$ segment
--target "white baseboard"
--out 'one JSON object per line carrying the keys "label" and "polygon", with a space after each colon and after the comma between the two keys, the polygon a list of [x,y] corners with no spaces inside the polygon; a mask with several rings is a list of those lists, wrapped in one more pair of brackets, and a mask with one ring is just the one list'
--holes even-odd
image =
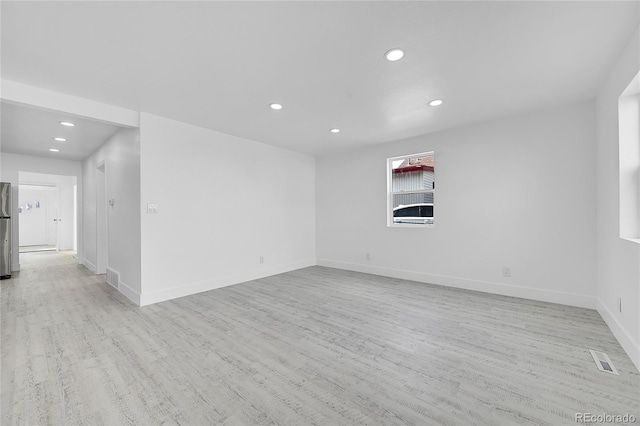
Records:
{"label": "white baseboard", "polygon": [[97,269],[96,265],[95,265],[86,259],[82,259],[82,264],[95,274],[97,274]]}
{"label": "white baseboard", "polygon": [[602,301],[598,297],[597,302],[597,310],[622,347],[625,351],[636,367],[640,372],[640,343],[634,339],[632,337],[625,329],[615,316]]}
{"label": "white baseboard", "polygon": [[241,273],[221,277],[210,280],[202,281],[183,285],[171,288],[148,293],[143,292],[140,296],[140,306],[144,306],[181,297],[232,285],[283,273],[316,265],[316,260],[307,260],[288,264],[255,269]]}
{"label": "white baseboard", "polygon": [[141,296],[138,292],[134,290],[123,282],[119,280],[118,285],[118,291],[124,295],[128,299],[132,302],[139,306],[140,306]]}
{"label": "white baseboard", "polygon": [[395,269],[323,259],[318,259],[317,265],[389,277],[409,280],[488,293],[547,302],[592,309],[596,308],[595,297],[587,295],[555,291],[522,286],[512,285],[462,278]]}

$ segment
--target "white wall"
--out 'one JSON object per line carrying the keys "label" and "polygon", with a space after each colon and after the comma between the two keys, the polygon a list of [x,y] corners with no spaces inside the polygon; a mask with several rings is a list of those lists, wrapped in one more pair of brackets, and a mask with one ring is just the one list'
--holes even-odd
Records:
{"label": "white wall", "polygon": [[[640,370],[640,244],[620,238],[620,181],[618,133],[618,98],[640,69],[640,34],[637,30],[601,88],[596,102],[597,122],[597,241],[598,245],[597,306],[599,312],[634,363]],[[622,298],[622,313],[618,304]]]}
{"label": "white wall", "polygon": [[[82,203],[82,191],[81,168],[80,162],[64,160],[60,160],[3,153],[0,156],[0,180],[4,182],[10,182],[12,185],[12,200],[18,200],[18,185],[20,172],[30,172],[44,174],[56,175],[75,176],[78,182],[79,202]],[[12,228],[13,235],[12,254],[12,271],[19,271],[19,230],[18,221],[13,221]],[[82,212],[79,212],[78,223],[78,235],[82,235],[83,219]],[[78,241],[78,260],[82,259],[83,251],[82,241]],[[14,202],[12,206],[12,216],[18,217],[18,203]]]}
{"label": "white wall", "polygon": [[140,246],[140,139],[138,129],[122,129],[109,139],[95,152],[82,162],[82,168],[84,187],[84,198],[83,207],[85,222],[84,231],[84,243],[85,249],[84,264],[95,272],[98,264],[97,242],[98,233],[103,231],[104,224],[97,224],[97,187],[97,167],[104,161],[106,177],[106,199],[114,199],[114,205],[107,208],[107,229],[106,237],[108,241],[107,267],[119,273],[118,289],[133,302],[140,303],[140,261],[141,255]]}
{"label": "white wall", "polygon": [[[142,305],[208,290],[315,264],[315,161],[312,157],[144,113],[140,117],[141,126],[142,249]],[[158,204],[157,214],[146,213],[147,203]],[[265,259],[260,265],[260,256]]]}
{"label": "white wall", "polygon": [[[546,301],[595,308],[596,263],[595,230],[595,136],[593,103],[584,103],[516,116],[354,151],[321,157],[317,161],[317,206],[318,263],[322,265]],[[422,152],[435,150],[435,228],[414,229],[386,227],[386,158]],[[502,266],[512,268],[512,278],[502,277]],[[366,253],[370,253],[371,261],[366,261]]]}

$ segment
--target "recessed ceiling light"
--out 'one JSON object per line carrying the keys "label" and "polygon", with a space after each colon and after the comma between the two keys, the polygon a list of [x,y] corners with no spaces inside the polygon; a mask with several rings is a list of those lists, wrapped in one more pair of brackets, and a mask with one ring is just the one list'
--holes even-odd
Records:
{"label": "recessed ceiling light", "polygon": [[341,130],[337,128],[334,128],[330,129],[330,132],[333,133],[339,133],[340,131]]}
{"label": "recessed ceiling light", "polygon": [[436,99],[429,102],[430,107],[431,106],[438,106],[442,104],[443,102],[444,101],[440,99]]}
{"label": "recessed ceiling light", "polygon": [[65,138],[59,137],[55,137],[54,140],[61,142],[65,142],[66,140]]}
{"label": "recessed ceiling light", "polygon": [[59,152],[59,149],[54,148],[50,148],[49,151],[54,152]]}
{"label": "recessed ceiling light", "polygon": [[63,121],[61,121],[58,123],[64,126],[70,127],[74,127],[75,125],[74,123]]}
{"label": "recessed ceiling light", "polygon": [[385,53],[385,58],[390,61],[397,61],[403,58],[404,54],[404,53],[403,49],[395,48],[390,50]]}
{"label": "recessed ceiling light", "polygon": [[269,105],[271,109],[278,110],[280,110],[284,107],[280,104],[276,103],[272,103]]}

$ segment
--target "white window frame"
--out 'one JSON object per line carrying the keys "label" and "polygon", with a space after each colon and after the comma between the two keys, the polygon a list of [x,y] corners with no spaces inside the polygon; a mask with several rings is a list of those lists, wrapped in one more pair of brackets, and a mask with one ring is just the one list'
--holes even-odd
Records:
{"label": "white window frame", "polygon": [[[435,151],[424,151],[424,152],[393,157],[387,159],[387,226],[395,228],[409,228],[418,229],[435,227],[436,220],[435,205],[435,188],[420,190],[398,191],[393,191],[392,177],[393,173],[393,163],[397,161],[409,158],[431,155],[435,156]],[[394,195],[407,194],[425,194],[430,193],[434,194],[434,207],[433,224],[418,224],[394,223],[393,212],[393,201]],[[434,167],[434,183],[435,181],[435,165]]]}
{"label": "white window frame", "polygon": [[638,72],[618,99],[619,161],[619,237],[625,240],[640,244],[640,131],[640,72]]}

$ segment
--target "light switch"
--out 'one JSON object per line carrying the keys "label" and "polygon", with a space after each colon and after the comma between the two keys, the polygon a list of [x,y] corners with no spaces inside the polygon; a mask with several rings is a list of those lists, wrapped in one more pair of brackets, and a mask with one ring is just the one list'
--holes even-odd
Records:
{"label": "light switch", "polygon": [[154,203],[148,203],[147,206],[147,213],[154,213],[154,214],[158,212],[158,205]]}

